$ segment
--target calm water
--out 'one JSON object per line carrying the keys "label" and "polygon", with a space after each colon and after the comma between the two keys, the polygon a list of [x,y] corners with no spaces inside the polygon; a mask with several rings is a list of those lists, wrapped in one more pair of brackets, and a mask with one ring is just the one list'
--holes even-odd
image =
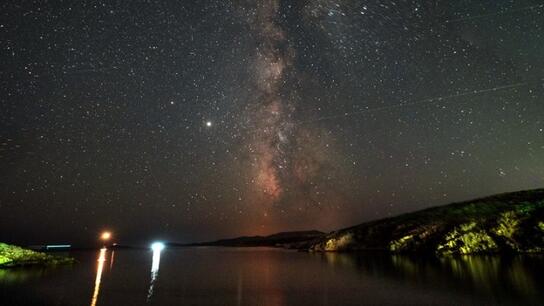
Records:
{"label": "calm water", "polygon": [[108,250],[72,253],[81,262],[69,268],[0,270],[0,305],[234,305],[353,305],[376,304],[444,304],[455,305],[524,304],[541,304],[544,300],[544,257],[530,256],[506,258],[494,257],[465,257],[444,259],[414,258],[401,256],[330,254],[312,254],[265,248],[196,248],[170,249],[159,252],[140,250]]}

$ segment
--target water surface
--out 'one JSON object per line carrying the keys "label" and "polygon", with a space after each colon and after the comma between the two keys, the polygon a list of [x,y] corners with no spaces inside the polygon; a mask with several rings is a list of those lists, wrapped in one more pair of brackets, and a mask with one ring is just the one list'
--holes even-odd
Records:
{"label": "water surface", "polygon": [[395,304],[485,305],[494,304],[514,305],[537,304],[544,300],[544,258],[540,256],[518,256],[512,257],[480,256],[448,258],[424,258],[379,254],[314,254],[267,248],[170,248],[160,252],[141,250],[106,250],[71,253],[80,261],[75,266],[60,268],[0,270],[0,299],[2,305],[248,305],[340,305]]}

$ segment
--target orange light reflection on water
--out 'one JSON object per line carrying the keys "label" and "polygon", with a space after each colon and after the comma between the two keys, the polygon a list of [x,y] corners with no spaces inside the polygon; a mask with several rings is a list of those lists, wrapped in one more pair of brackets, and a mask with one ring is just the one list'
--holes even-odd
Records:
{"label": "orange light reflection on water", "polygon": [[115,252],[113,249],[111,254],[110,261],[110,271],[111,271],[113,267],[114,259]]}
{"label": "orange light reflection on water", "polygon": [[98,298],[99,293],[102,274],[104,266],[104,262],[106,261],[106,256],[107,250],[106,248],[102,248],[99,253],[97,269],[95,281],[94,291],[92,296],[91,305],[92,306],[96,306]]}

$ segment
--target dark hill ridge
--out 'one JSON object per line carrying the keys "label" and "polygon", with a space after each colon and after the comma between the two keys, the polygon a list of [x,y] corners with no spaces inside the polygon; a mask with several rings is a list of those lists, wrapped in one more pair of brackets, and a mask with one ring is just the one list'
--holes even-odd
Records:
{"label": "dark hill ridge", "polygon": [[325,233],[318,231],[296,231],[292,232],[284,232],[266,236],[246,236],[229,239],[225,239],[209,242],[196,243],[183,245],[184,246],[219,246],[242,247],[247,247],[268,246],[273,247],[290,245],[308,241],[317,242],[317,239],[323,237]]}
{"label": "dark hill ridge", "polygon": [[365,223],[330,233],[308,247],[309,251],[351,251],[374,250],[397,252],[423,252],[441,254],[461,254],[506,252],[519,253],[531,253],[544,252],[544,189],[524,191],[502,194],[423,210],[394,217]]}

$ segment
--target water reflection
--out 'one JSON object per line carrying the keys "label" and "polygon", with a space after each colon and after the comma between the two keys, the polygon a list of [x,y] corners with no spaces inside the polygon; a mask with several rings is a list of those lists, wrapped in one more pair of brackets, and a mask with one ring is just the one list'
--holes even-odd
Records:
{"label": "water reflection", "polygon": [[151,248],[152,248],[153,254],[152,260],[151,275],[150,285],[149,286],[147,298],[148,301],[152,298],[153,294],[154,286],[157,280],[159,271],[161,253],[165,246],[161,243],[154,243]]}
{"label": "water reflection", "polygon": [[[222,272],[215,282],[220,281],[228,282],[232,289],[233,295],[230,304],[243,305],[256,305],[283,306],[287,304],[285,299],[286,287],[290,286],[286,280],[294,278],[292,273],[304,271],[303,264],[298,269],[288,264],[282,265],[282,257],[283,253],[255,248],[257,249],[244,249],[237,252],[229,253],[220,253],[216,256],[233,256],[228,260],[232,260],[230,265],[225,266],[224,261],[219,261],[210,266],[207,274],[214,275],[214,270]],[[192,275],[197,275],[198,271],[193,270]],[[202,284],[211,280],[201,280]],[[297,263],[291,262],[293,266]],[[212,256],[209,260],[213,260]]]}
{"label": "water reflection", "polygon": [[100,249],[100,250],[97,262],[98,262],[96,275],[94,289],[91,302],[91,306],[96,306],[99,294],[102,275],[103,270],[104,266],[104,262],[106,261],[106,257],[107,249],[105,248]]}
{"label": "water reflection", "polygon": [[115,252],[113,249],[111,254],[110,261],[110,272],[113,268],[114,258]]}
{"label": "water reflection", "polygon": [[238,306],[242,305],[243,289],[243,277],[241,272],[240,271],[238,272],[237,281],[237,303]]}
{"label": "water reflection", "polygon": [[361,274],[393,280],[407,281],[413,284],[438,287],[445,289],[457,287],[468,292],[476,292],[498,297],[504,293],[500,292],[508,289],[510,296],[525,297],[538,296],[537,285],[541,277],[535,270],[529,269],[533,260],[536,266],[542,265],[542,257],[537,255],[533,256],[528,255],[518,256],[478,256],[422,257],[398,255],[368,254],[325,253],[323,256],[327,263],[336,268],[351,270],[358,270]]}
{"label": "water reflection", "polygon": [[530,254],[523,257],[519,256],[513,257],[483,256],[463,256],[450,258],[446,257],[441,259],[442,265],[447,269],[451,269],[451,274],[458,278],[465,281],[469,281],[477,287],[488,291],[492,291],[506,285],[513,291],[520,295],[531,295],[535,294],[535,281],[532,275],[527,270],[527,266],[521,263],[530,260]]}
{"label": "water reflection", "polygon": [[13,269],[0,269],[0,284],[5,283],[21,283],[32,279],[39,278],[46,274],[48,271],[47,269],[39,268],[15,268]]}
{"label": "water reflection", "polygon": [[[0,304],[4,305],[86,305],[144,305],[148,304],[167,305],[275,305],[358,305],[409,304],[490,305],[494,304],[511,305],[541,305],[544,297],[544,256],[486,256],[432,257],[391,255],[382,253],[350,254],[327,253],[323,254],[301,253],[274,249],[172,248],[166,253],[160,250],[119,250],[103,249],[99,251],[74,253],[80,263],[70,268],[51,268],[56,273],[47,273],[27,278],[27,269],[0,271]],[[115,270],[108,270],[115,259]]]}

